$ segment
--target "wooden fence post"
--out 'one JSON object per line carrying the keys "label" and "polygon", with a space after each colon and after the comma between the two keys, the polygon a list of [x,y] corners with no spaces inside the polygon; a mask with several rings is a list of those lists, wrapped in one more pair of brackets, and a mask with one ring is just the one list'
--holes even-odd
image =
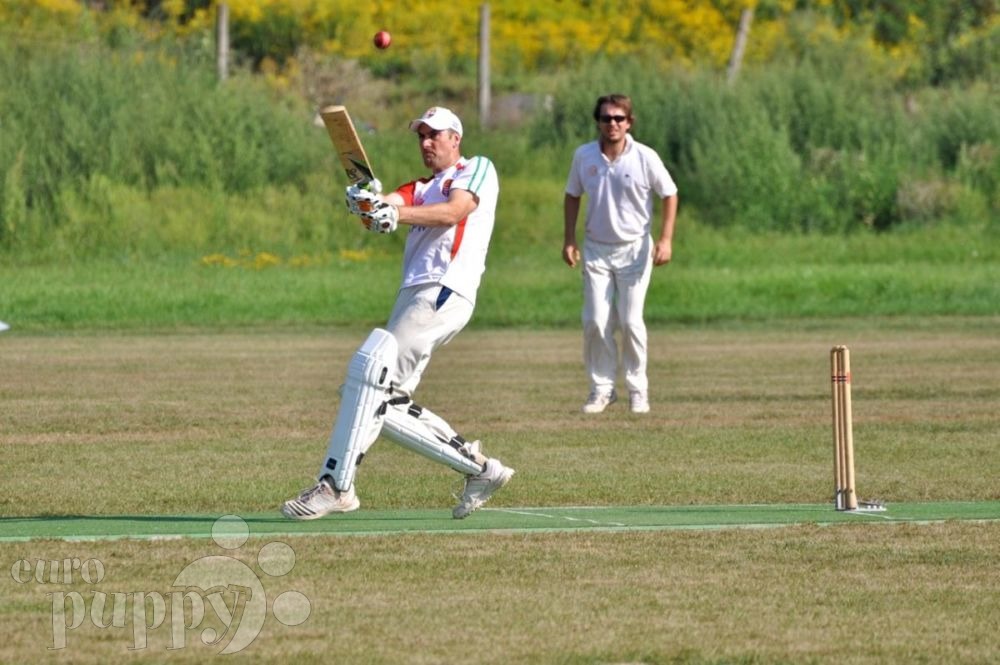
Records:
{"label": "wooden fence post", "polygon": [[217,73],[219,81],[225,81],[228,76],[229,36],[229,11],[228,4],[224,2],[219,2],[217,6],[216,29],[217,37],[216,48]]}
{"label": "wooden fence post", "polygon": [[727,69],[727,80],[730,82],[734,81],[740,68],[753,17],[753,8],[745,8],[742,11],[736,37]]}
{"label": "wooden fence post", "polygon": [[488,3],[483,3],[480,7],[478,71],[478,86],[479,117],[481,127],[485,128],[490,125],[490,109],[491,105],[490,76],[490,8]]}

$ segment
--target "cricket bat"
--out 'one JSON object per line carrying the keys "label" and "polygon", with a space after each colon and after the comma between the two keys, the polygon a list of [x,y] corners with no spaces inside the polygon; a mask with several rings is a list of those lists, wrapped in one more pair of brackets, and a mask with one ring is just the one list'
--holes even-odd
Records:
{"label": "cricket bat", "polygon": [[343,166],[348,179],[351,184],[364,184],[374,180],[374,173],[346,107],[341,105],[324,107],[320,112],[322,119]]}

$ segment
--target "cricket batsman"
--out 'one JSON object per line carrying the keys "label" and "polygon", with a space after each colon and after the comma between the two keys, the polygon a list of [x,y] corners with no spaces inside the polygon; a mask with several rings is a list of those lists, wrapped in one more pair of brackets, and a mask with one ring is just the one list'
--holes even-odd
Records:
{"label": "cricket batsman", "polygon": [[411,399],[434,351],[454,338],[471,319],[492,233],[499,190],[498,176],[491,161],[484,156],[462,157],[463,126],[458,116],[445,107],[433,107],[409,124],[410,130],[416,133],[424,165],[430,170],[430,175],[407,183],[383,196],[378,180],[348,186],[346,196],[348,211],[359,216],[365,229],[378,233],[393,233],[401,223],[409,226],[403,260],[402,283],[385,329],[375,328],[350,360],[338,414],[314,485],[283,504],[281,513],[290,519],[307,520],[360,508],[354,480],[359,463],[380,434],[403,447],[463,474],[464,490],[451,514],[461,520],[480,507],[513,476],[515,470],[484,454],[479,441],[467,441],[443,419]]}

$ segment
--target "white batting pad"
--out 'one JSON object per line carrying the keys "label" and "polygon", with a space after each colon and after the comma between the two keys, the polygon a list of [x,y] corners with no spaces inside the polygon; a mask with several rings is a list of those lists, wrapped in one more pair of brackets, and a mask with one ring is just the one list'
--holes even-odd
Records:
{"label": "white batting pad", "polygon": [[385,409],[384,405],[392,379],[398,351],[397,341],[390,332],[378,328],[373,331],[351,359],[342,392],[339,410],[329,442],[324,464],[320,471],[320,477],[330,475],[336,488],[343,491],[351,488],[358,463],[377,438],[382,428]]}
{"label": "white batting pad", "polygon": [[475,461],[472,457],[484,458],[480,455],[471,453],[468,444],[460,437],[441,419],[429,411],[412,403],[400,405],[387,405],[382,432],[385,437],[397,444],[436,462],[444,464],[465,475],[478,475],[483,471],[482,462]]}

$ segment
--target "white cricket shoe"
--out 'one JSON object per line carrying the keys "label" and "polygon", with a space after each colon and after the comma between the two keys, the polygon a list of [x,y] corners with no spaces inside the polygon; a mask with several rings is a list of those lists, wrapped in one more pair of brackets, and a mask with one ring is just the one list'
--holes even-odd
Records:
{"label": "white cricket shoe", "polygon": [[348,491],[337,491],[324,477],[318,481],[316,485],[302,492],[299,496],[284,503],[280,512],[287,518],[298,520],[309,520],[319,518],[331,513],[345,513],[359,509],[360,502],[355,493],[353,485]]}
{"label": "white cricket shoe", "polygon": [[609,392],[601,392],[595,391],[591,392],[586,402],[582,408],[582,413],[601,413],[610,405],[617,401],[617,392],[613,389]]}
{"label": "white cricket shoe", "polygon": [[505,466],[497,459],[489,458],[486,463],[486,469],[477,476],[466,476],[463,493],[453,511],[453,518],[458,519],[463,519],[486,503],[489,498],[499,489],[505,485],[515,473],[514,469]]}
{"label": "white cricket shoe", "polygon": [[643,391],[631,391],[629,398],[631,413],[647,413],[650,411],[650,407],[647,393]]}

